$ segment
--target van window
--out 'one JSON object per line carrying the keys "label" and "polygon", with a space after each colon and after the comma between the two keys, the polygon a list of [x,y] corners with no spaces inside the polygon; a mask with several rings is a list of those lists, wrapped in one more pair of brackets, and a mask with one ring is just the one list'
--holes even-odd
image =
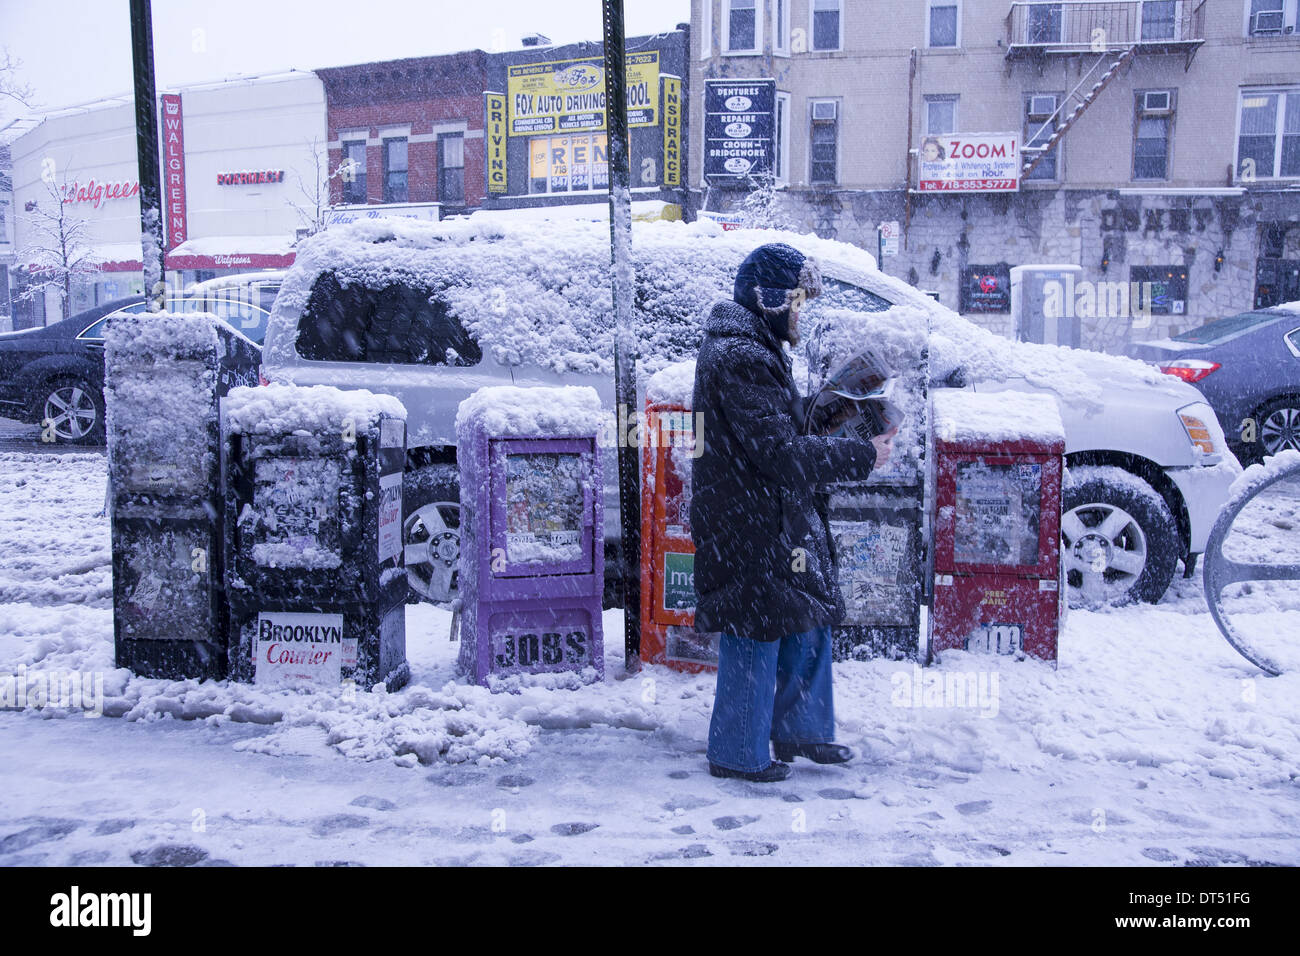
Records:
{"label": "van window", "polygon": [[391,284],[375,290],[356,283],[343,286],[331,271],[317,278],[298,326],[297,349],[304,360],[470,366],[480,363],[482,354],[479,346],[437,295],[427,290],[403,284]]}
{"label": "van window", "polygon": [[823,308],[832,308],[870,312],[883,312],[891,308],[891,303],[882,297],[867,290],[842,281],[823,276],[823,293],[809,305],[815,304]]}

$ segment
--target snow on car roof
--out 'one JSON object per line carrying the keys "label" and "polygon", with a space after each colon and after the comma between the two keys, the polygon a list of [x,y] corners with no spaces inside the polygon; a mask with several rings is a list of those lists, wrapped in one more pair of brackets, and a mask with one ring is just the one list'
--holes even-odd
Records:
{"label": "snow on car roof", "polygon": [[[399,281],[423,286],[441,295],[481,345],[485,355],[504,365],[532,364],[558,372],[612,373],[612,319],[608,227],[601,223],[563,220],[503,222],[468,219],[432,223],[391,219],[361,221],[315,235],[299,244],[296,260],[282,286],[270,323],[286,334],[268,336],[268,366],[294,364],[291,352],[294,329],[318,276],[332,270],[341,283],[379,287]],[[766,242],[787,242],[831,265],[825,273],[895,298],[924,299],[917,291],[880,274],[870,253],[844,243],[781,231],[723,230],[716,222],[634,222],[633,254],[637,276],[638,336],[642,369],[649,373],[694,355],[709,307],[732,292],[735,271],[749,251]]]}
{"label": "snow on car roof", "polygon": [[935,438],[950,442],[993,442],[1028,441],[1044,443],[1065,442],[1065,432],[1055,397],[1049,394],[1007,391],[990,393],[979,393],[954,389],[937,389],[933,395],[933,422]]}

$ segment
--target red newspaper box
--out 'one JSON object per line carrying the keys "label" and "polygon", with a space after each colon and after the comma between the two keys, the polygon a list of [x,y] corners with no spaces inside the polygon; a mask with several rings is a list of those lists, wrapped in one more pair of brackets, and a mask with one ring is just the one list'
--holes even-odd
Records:
{"label": "red newspaper box", "polygon": [[688,672],[716,669],[719,635],[698,633],[694,626],[695,596],[693,577],[694,551],[689,518],[692,462],[702,449],[698,417],[690,411],[695,362],[675,364],[652,377],[647,386],[646,414],[640,430],[642,476],[641,609],[641,660]]}
{"label": "red newspaper box", "polygon": [[951,649],[1027,655],[1055,662],[1063,596],[1060,550],[1061,494],[1065,435],[1055,399],[1050,395],[1010,392],[979,393],[956,390],[937,390],[933,393],[934,589],[929,624],[929,656]]}

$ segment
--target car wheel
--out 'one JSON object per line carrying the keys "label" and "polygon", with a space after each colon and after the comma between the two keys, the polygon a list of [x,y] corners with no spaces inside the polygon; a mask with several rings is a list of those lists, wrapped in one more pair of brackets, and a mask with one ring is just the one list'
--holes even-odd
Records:
{"label": "car wheel", "polygon": [[1279,398],[1265,405],[1257,415],[1258,429],[1256,446],[1259,450],[1258,457],[1275,455],[1286,450],[1300,451],[1300,398]]}
{"label": "car wheel", "polygon": [[415,469],[406,475],[404,494],[404,559],[411,596],[413,600],[443,603],[454,600],[458,593],[459,550],[459,531],[458,474],[455,465],[435,464]]}
{"label": "car wheel", "polygon": [[1062,545],[1070,606],[1092,607],[1123,604],[1136,600],[1153,603],[1159,601],[1172,581],[1181,548],[1177,524],[1167,503],[1146,481],[1120,468],[1109,466],[1080,466],[1070,468],[1063,492]]}
{"label": "car wheel", "polygon": [[48,384],[41,408],[40,422],[43,439],[72,444],[102,444],[105,436],[104,403],[101,392],[76,379],[59,379]]}

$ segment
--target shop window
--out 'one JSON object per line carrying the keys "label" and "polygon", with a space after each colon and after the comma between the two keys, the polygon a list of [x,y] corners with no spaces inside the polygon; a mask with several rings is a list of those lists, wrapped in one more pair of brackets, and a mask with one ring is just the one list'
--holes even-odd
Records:
{"label": "shop window", "polygon": [[838,101],[831,99],[811,100],[810,149],[810,184],[835,184],[837,179],[838,129]]}
{"label": "shop window", "polygon": [[438,183],[438,199],[447,206],[463,205],[465,201],[464,182],[464,136],[461,132],[452,134],[440,134],[437,141]]}
{"label": "shop window", "polygon": [[931,48],[954,48],[960,45],[960,0],[929,0],[927,8],[927,46]]}
{"label": "shop window", "polygon": [[1133,266],[1130,270],[1130,282],[1139,283],[1138,289],[1144,304],[1149,301],[1151,313],[1159,315],[1183,315],[1186,311],[1187,289],[1187,271],[1184,266]]}
{"label": "shop window", "polygon": [[343,184],[343,204],[365,204],[367,200],[366,145],[365,139],[344,141],[342,145],[343,159],[344,164],[341,168],[341,176]]}
{"label": "shop window", "polygon": [[958,97],[954,95],[925,96],[924,118],[926,136],[940,136],[957,132],[957,113]]}
{"label": "shop window", "polygon": [[724,53],[760,53],[759,20],[759,0],[724,0]]}
{"label": "shop window", "polygon": [[1239,180],[1249,182],[1258,179],[1285,177],[1300,177],[1300,89],[1243,91],[1240,105],[1237,162],[1236,167]]}
{"label": "shop window", "polygon": [[404,137],[383,139],[384,177],[383,203],[403,203],[408,201],[408,140]]}
{"label": "shop window", "polygon": [[608,189],[608,163],[606,134],[535,137],[530,142],[530,193],[537,194],[604,191]]}
{"label": "shop window", "polygon": [[812,49],[819,51],[834,51],[842,48],[842,0],[812,0],[811,7],[812,31]]}
{"label": "shop window", "polygon": [[1138,180],[1163,180],[1168,178],[1174,107],[1174,91],[1144,91],[1136,93],[1136,105],[1133,179]]}

